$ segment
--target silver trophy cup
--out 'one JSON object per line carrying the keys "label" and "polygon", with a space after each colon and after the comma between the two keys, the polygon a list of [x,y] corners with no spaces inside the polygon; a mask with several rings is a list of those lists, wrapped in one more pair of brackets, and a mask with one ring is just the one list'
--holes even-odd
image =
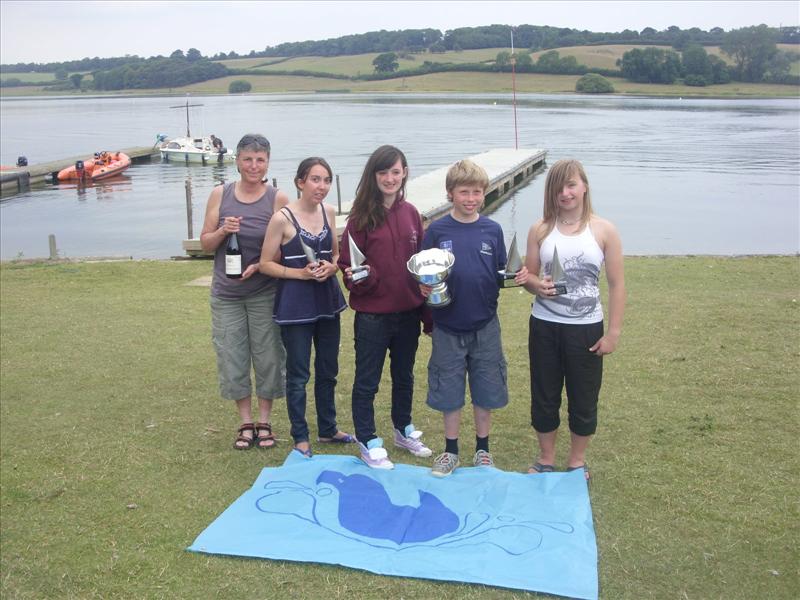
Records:
{"label": "silver trophy cup", "polygon": [[449,251],[436,248],[424,250],[412,256],[407,263],[408,270],[416,281],[433,288],[425,302],[430,306],[436,308],[447,306],[452,300],[445,282],[452,269],[455,259],[454,255]]}

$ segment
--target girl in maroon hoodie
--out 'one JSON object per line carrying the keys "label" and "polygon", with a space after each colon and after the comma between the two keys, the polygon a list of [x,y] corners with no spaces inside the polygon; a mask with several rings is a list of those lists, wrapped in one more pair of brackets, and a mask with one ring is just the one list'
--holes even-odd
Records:
{"label": "girl in maroon hoodie", "polygon": [[[387,351],[390,355],[393,437],[395,446],[406,449],[417,457],[429,457],[432,453],[421,440],[422,432],[415,430],[411,419],[414,379],[413,370],[420,332],[424,301],[417,284],[407,271],[406,264],[411,256],[420,251],[424,232],[421,218],[416,208],[405,200],[405,185],[408,175],[407,159],[400,150],[385,144],[373,152],[364,169],[342,239],[338,264],[345,274],[344,281],[350,292],[349,303],[355,313],[354,330],[356,365],[352,396],[352,413],[362,458],[371,468],[390,469],[394,466],[376,433],[374,413],[374,399],[378,390]],[[350,238],[365,257],[366,277],[361,272],[354,280],[350,252]]]}

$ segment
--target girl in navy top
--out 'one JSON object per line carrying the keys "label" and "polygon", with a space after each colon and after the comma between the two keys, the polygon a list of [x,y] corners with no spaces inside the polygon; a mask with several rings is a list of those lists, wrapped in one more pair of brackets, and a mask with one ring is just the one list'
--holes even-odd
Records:
{"label": "girl in navy top", "polygon": [[260,268],[263,273],[282,280],[275,302],[273,318],[281,327],[281,334],[286,351],[287,405],[295,449],[306,457],[311,457],[308,427],[305,417],[306,399],[306,386],[310,378],[310,358],[312,341],[315,349],[315,381],[314,392],[320,443],[352,443],[356,438],[338,430],[334,400],[338,363],[340,332],[339,313],[347,307],[336,277],[338,252],[334,208],[322,204],[331,187],[332,170],[323,158],[313,157],[301,162],[294,180],[301,196],[276,213],[267,230],[262,250]]}

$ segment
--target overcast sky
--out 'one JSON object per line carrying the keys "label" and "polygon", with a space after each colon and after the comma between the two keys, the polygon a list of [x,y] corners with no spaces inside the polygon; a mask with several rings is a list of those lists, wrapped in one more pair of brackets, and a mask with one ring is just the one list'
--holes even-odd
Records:
{"label": "overcast sky", "polygon": [[771,26],[800,24],[800,4],[796,1],[580,1],[576,0],[548,1],[360,1],[168,1],[38,1],[0,0],[0,63],[64,61],[96,56],[107,57],[134,54],[141,56],[168,55],[176,49],[196,48],[206,55],[234,51],[241,54],[286,42],[324,39],[379,30],[434,28],[444,32],[453,28],[497,24],[524,24],[566,27],[599,32],[629,29],[640,31],[647,26],[662,30],[674,25],[684,29],[695,27],[707,30],[717,26],[727,30],[764,23]]}

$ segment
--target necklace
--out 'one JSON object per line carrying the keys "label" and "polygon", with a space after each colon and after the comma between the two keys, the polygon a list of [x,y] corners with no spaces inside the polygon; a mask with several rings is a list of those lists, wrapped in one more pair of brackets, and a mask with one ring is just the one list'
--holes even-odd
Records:
{"label": "necklace", "polygon": [[559,219],[560,223],[564,224],[565,225],[573,225],[577,223],[579,221],[577,220],[572,220],[572,221],[560,218]]}

